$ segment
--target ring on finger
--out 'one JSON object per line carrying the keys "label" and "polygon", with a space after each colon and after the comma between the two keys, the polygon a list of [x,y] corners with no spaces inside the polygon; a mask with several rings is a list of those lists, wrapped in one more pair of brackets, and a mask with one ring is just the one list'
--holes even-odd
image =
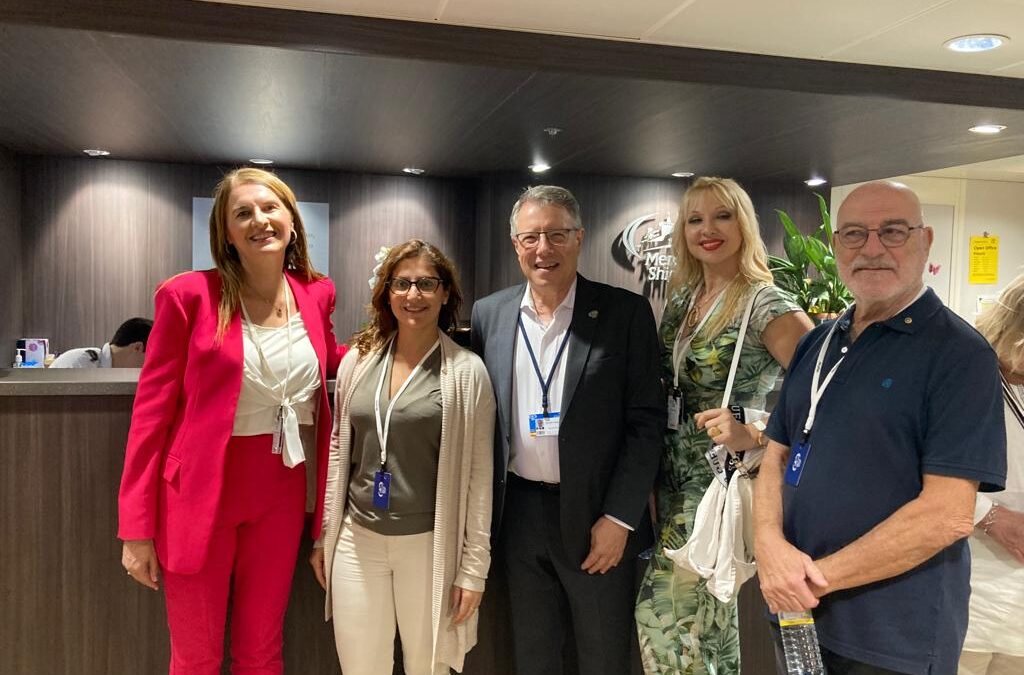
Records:
{"label": "ring on finger", "polygon": [[708,432],[711,437],[715,437],[720,434],[720,429],[716,426],[712,426],[708,428]]}

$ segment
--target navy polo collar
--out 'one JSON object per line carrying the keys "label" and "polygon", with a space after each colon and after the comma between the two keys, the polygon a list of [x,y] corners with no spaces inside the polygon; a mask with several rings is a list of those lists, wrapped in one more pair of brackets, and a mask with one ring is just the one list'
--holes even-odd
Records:
{"label": "navy polo collar", "polygon": [[[943,303],[930,287],[926,287],[925,292],[909,306],[889,319],[877,323],[899,332],[913,334],[930,318],[943,307]],[[838,329],[846,333],[851,328],[855,307],[855,304],[838,319]]]}

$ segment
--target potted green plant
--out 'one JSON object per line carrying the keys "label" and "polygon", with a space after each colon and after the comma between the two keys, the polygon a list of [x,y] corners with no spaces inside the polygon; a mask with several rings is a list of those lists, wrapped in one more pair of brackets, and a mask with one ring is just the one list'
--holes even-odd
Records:
{"label": "potted green plant", "polygon": [[802,235],[786,211],[775,209],[786,233],[783,243],[786,257],[769,256],[769,263],[776,285],[792,294],[796,301],[810,316],[818,321],[839,316],[852,302],[852,295],[840,279],[832,246],[833,232],[827,204],[820,194],[814,193],[818,200],[822,222],[811,235]]}

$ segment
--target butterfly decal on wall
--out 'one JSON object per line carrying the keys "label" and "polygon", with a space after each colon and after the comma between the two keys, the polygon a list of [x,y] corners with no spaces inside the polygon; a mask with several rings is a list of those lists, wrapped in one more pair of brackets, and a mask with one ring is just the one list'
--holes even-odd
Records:
{"label": "butterfly decal on wall", "polygon": [[927,267],[929,273],[934,276],[939,274],[941,268],[941,264],[932,263],[928,263],[928,269]]}

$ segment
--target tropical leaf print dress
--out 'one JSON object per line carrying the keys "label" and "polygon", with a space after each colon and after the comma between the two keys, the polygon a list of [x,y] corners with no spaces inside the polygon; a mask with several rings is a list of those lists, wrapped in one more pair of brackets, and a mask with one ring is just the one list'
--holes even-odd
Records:
{"label": "tropical leaf print dress", "polygon": [[[662,554],[665,548],[678,549],[686,542],[693,527],[696,509],[713,476],[704,455],[711,441],[705,431],[696,429],[693,416],[698,412],[720,406],[734,352],[742,312],[718,335],[709,340],[703,328],[693,338],[679,374],[684,418],[678,431],[666,431],[657,496],[658,540],[638,594],[636,616],[642,657],[646,674],[699,675],[738,675],[740,656],[736,602],[721,603],[707,591],[705,581],[694,575],[674,575],[673,562]],[[788,294],[774,286],[764,285],[758,291],[741,354],[730,403],[763,410],[767,393],[771,391],[781,368],[761,341],[761,333],[777,316],[800,309]],[[669,297],[659,332],[665,382],[673,382],[672,351],[691,299],[691,288],[681,288]]]}

